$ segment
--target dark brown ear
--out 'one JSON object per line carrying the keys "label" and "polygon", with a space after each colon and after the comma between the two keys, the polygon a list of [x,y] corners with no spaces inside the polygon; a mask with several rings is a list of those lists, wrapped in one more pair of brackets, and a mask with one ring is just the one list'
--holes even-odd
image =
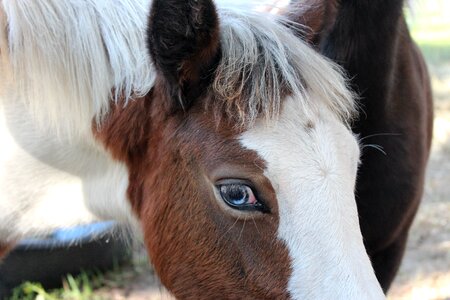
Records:
{"label": "dark brown ear", "polygon": [[304,39],[314,46],[319,47],[321,41],[334,25],[338,13],[339,5],[339,0],[292,0],[290,4],[284,13],[290,20],[302,25],[302,32],[299,33]]}
{"label": "dark brown ear", "polygon": [[215,6],[211,0],[153,0],[148,30],[148,47],[159,74],[164,78],[172,98],[180,102],[185,108],[203,93],[210,81],[219,59],[219,21]]}

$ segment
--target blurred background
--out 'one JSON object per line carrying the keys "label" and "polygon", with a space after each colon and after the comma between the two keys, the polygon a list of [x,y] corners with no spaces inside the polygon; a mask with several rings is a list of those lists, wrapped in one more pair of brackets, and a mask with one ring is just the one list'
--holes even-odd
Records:
{"label": "blurred background", "polygon": [[[435,106],[434,140],[428,169],[424,199],[412,228],[406,254],[401,268],[389,295],[390,300],[410,299],[425,300],[450,300],[450,294],[450,0],[412,0],[406,12],[412,35],[425,55],[432,78]],[[93,299],[129,299],[133,300],[154,299],[171,299],[169,295],[159,283],[149,264],[143,247],[138,244],[132,245],[131,258],[125,264],[113,264],[112,271],[86,270],[77,275],[67,275],[62,278],[62,288],[47,291],[37,282],[28,282],[16,287],[10,299],[34,299],[43,300],[66,299],[82,300]],[[283,5],[286,1],[267,0]]]}

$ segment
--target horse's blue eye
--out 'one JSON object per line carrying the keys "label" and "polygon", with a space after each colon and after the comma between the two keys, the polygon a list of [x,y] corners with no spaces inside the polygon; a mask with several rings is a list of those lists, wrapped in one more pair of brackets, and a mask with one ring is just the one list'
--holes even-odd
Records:
{"label": "horse's blue eye", "polygon": [[219,191],[222,198],[225,203],[232,208],[240,210],[262,210],[263,206],[256,198],[253,191],[249,186],[242,184],[224,184],[218,186]]}

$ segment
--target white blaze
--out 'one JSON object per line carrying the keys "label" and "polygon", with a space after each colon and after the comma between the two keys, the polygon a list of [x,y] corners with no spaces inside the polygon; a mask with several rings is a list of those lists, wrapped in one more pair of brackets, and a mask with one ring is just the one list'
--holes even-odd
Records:
{"label": "white blaze", "polygon": [[308,128],[308,121],[300,115],[301,108],[293,99],[289,98],[285,101],[283,111],[278,120],[260,123],[242,135],[241,142],[244,146],[257,152],[267,163],[266,175],[272,183],[277,195],[280,216],[278,236],[287,246],[292,262],[292,273],[287,287],[293,299],[383,299],[384,295],[378,283],[364,246],[358,220],[357,209],[354,196],[354,190],[359,154],[359,148],[355,137],[336,117],[325,109],[316,114],[316,120],[310,120],[313,128]]}

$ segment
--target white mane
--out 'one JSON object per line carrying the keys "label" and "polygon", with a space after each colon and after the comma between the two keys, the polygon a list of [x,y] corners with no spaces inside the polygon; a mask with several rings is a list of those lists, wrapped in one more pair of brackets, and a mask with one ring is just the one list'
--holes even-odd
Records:
{"label": "white mane", "polygon": [[[155,73],[147,53],[145,42],[146,23],[151,0],[98,1],[94,0],[73,1],[51,0],[2,0],[0,10],[0,43],[2,60],[11,75],[15,97],[1,101],[16,101],[17,96],[25,101],[39,124],[56,128],[57,132],[71,135],[90,130],[93,116],[99,123],[108,111],[111,99],[123,98],[127,100],[136,95],[145,95],[153,86]],[[330,109],[346,121],[354,111],[354,101],[340,69],[311,49],[284,26],[280,18],[251,11],[247,9],[219,9],[223,58],[219,66],[213,88],[223,101],[222,109],[237,112],[239,121],[251,124],[258,116],[273,117],[278,114],[282,101],[282,90],[289,92],[299,101],[306,112],[318,105],[310,100],[309,93],[317,94]]]}
{"label": "white mane", "polygon": [[[154,72],[146,53],[145,34],[147,15],[149,8],[149,0],[99,1],[95,0],[73,1],[51,0],[3,0],[1,6],[5,15],[0,14],[4,26],[1,30],[0,42],[2,46],[1,56],[9,65],[17,96],[25,100],[41,125],[49,125],[60,133],[76,133],[81,130],[90,128],[94,115],[99,122],[108,110],[111,98],[122,97],[128,99],[136,95],[146,94],[153,85]],[[112,91],[119,92],[112,96]]]}

